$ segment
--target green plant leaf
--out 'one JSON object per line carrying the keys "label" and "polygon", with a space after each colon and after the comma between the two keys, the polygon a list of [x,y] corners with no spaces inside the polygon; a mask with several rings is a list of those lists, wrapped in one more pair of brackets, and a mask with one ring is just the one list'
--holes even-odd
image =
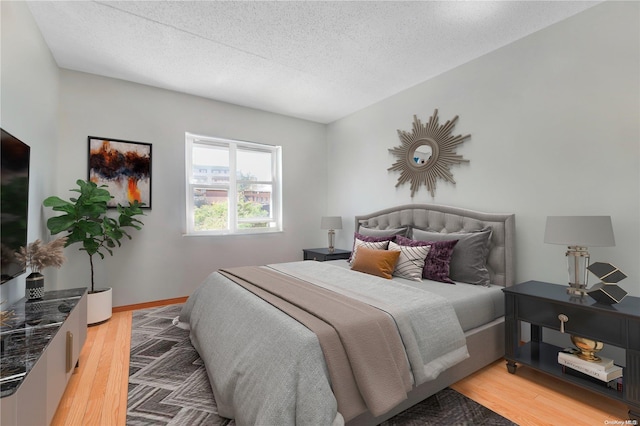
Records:
{"label": "green plant leaf", "polygon": [[106,203],[86,203],[86,202],[78,206],[78,215],[93,218],[98,218],[104,214],[108,211]]}
{"label": "green plant leaf", "polygon": [[68,239],[66,244],[64,246],[68,246],[74,243],[81,242],[83,242],[85,238],[86,233],[82,231],[79,227],[74,227],[73,231],[68,235]]}
{"label": "green plant leaf", "polygon": [[75,221],[75,217],[67,214],[61,216],[53,217],[47,220],[47,227],[53,235],[57,234],[64,231],[70,230],[74,225]]}
{"label": "green plant leaf", "polygon": [[55,207],[65,205],[70,205],[72,204],[67,201],[63,200],[60,198],[56,196],[50,196],[43,201],[43,205],[46,207]]}
{"label": "green plant leaf", "polygon": [[87,252],[90,255],[97,253],[99,248],[100,248],[100,243],[94,239],[92,238],[85,238],[83,241],[83,247]]}
{"label": "green plant leaf", "polygon": [[94,237],[102,235],[103,231],[100,223],[98,222],[86,220],[81,220],[77,222],[77,226],[84,234],[88,234],[89,236]]}

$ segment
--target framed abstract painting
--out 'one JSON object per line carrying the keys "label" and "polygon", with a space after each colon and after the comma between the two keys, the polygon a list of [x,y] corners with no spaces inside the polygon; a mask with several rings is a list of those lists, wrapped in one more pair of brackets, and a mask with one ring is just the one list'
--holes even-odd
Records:
{"label": "framed abstract painting", "polygon": [[108,138],[89,136],[88,141],[89,158],[88,163],[88,179],[98,185],[105,185],[114,198],[108,203],[108,207],[116,207],[118,203],[126,206],[135,200],[145,204],[142,208],[151,209],[151,175],[152,145],[148,143],[137,142]]}

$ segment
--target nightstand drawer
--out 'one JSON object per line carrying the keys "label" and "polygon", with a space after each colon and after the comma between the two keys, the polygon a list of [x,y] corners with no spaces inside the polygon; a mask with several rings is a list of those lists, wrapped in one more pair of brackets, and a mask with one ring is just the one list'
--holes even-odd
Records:
{"label": "nightstand drawer", "polygon": [[529,323],[560,331],[560,321],[558,317],[561,313],[569,317],[564,326],[566,333],[593,338],[603,342],[620,346],[626,346],[627,324],[625,318],[613,315],[595,314],[591,309],[551,303],[547,300],[540,300],[522,297],[517,299],[517,310],[519,319]]}

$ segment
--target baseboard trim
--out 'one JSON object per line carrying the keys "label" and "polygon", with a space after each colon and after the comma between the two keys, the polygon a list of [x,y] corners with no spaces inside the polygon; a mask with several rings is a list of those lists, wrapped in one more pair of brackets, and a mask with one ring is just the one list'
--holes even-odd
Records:
{"label": "baseboard trim", "polygon": [[138,304],[128,305],[116,307],[111,308],[113,313],[126,311],[130,311],[144,309],[161,306],[181,303],[185,303],[188,297],[186,296],[184,297],[174,298],[142,303]]}

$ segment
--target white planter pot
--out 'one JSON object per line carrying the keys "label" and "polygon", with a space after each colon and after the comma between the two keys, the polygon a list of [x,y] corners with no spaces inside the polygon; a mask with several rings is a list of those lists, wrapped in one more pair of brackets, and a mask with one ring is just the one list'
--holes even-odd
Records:
{"label": "white planter pot", "polygon": [[87,321],[88,325],[92,325],[104,322],[111,318],[112,314],[112,288],[106,288],[102,289],[97,289],[95,293],[88,293],[87,306]]}

